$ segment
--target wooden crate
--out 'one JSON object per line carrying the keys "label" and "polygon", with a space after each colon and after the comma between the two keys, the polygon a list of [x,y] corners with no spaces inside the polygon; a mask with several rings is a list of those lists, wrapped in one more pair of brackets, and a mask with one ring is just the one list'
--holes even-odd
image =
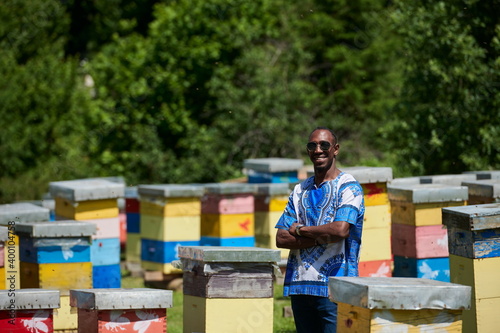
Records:
{"label": "wooden crate", "polygon": [[254,198],[253,194],[248,193],[234,194],[217,194],[213,193],[207,195],[202,198],[201,214],[246,214],[254,212]]}
{"label": "wooden crate", "polygon": [[91,249],[91,261],[93,265],[97,266],[118,264],[120,261],[120,238],[110,238],[108,239],[97,239],[92,242]]}
{"label": "wooden crate", "polygon": [[391,223],[391,208],[389,204],[383,204],[385,205],[365,206],[365,212],[363,226],[363,230],[369,229],[373,229],[384,228],[390,229]]}
{"label": "wooden crate", "polygon": [[405,224],[415,226],[442,225],[442,208],[451,207],[462,206],[466,205],[466,201],[453,202],[451,201],[447,202],[429,203],[418,203],[416,204],[408,202],[391,201],[391,215],[392,223]]}

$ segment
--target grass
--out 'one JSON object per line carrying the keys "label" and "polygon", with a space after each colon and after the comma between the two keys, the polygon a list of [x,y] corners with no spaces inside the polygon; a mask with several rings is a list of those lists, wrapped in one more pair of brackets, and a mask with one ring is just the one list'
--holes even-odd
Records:
{"label": "grass", "polygon": [[[294,322],[292,317],[283,317],[284,307],[290,306],[290,299],[283,297],[283,286],[275,283],[274,286],[274,307],[273,332],[278,333],[290,333],[295,332]],[[173,293],[173,307],[167,310],[168,321],[167,319],[169,333],[182,333],[183,329],[183,293],[175,290]],[[122,288],[143,288],[145,287],[143,279],[138,277],[132,277],[125,272],[122,278]]]}

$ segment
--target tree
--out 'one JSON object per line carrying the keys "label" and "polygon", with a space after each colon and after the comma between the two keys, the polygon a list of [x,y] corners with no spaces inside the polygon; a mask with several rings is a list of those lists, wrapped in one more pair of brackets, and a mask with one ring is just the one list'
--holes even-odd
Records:
{"label": "tree", "polygon": [[500,94],[498,89],[499,75],[500,27],[497,14],[500,10],[500,1],[483,1],[461,0],[432,2],[433,1],[398,2],[398,9],[394,14],[396,26],[404,41],[402,55],[405,60],[405,78],[401,99],[394,109],[393,118],[385,129],[385,136],[390,144],[389,148],[394,151],[404,172],[418,174],[457,173],[470,169],[474,170],[500,167],[500,120],[498,116]]}

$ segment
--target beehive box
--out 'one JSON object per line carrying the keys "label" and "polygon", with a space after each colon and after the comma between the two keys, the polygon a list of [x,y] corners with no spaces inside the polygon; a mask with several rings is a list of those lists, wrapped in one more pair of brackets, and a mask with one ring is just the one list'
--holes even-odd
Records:
{"label": "beehive box", "polygon": [[274,158],[258,158],[256,159],[248,159],[244,160],[244,166],[248,171],[248,183],[291,183],[298,182],[298,172],[303,166],[303,161],[300,159]]}
{"label": "beehive box", "polygon": [[31,333],[36,332],[53,332],[54,327],[53,318],[53,310],[59,308],[59,292],[56,290],[30,289],[21,289],[14,292],[7,290],[0,290],[0,332],[7,332]]}
{"label": "beehive box", "polygon": [[426,258],[448,257],[448,232],[445,226],[441,225],[437,225],[421,226],[417,227],[404,224],[392,224],[392,238],[391,245],[393,254],[398,256],[415,258],[419,259]]}
{"label": "beehive box", "polygon": [[55,212],[57,217],[80,220],[100,219],[118,217],[119,213],[118,203],[117,199],[124,196],[124,184],[102,179],[80,179],[75,180],[52,182],[49,185],[49,190],[51,194],[55,199]]}
{"label": "beehive box", "polygon": [[463,182],[472,181],[476,180],[476,176],[472,174],[448,174],[446,175],[433,175],[423,176],[419,177],[421,184],[439,184],[455,186],[460,186]]}
{"label": "beehive box", "polygon": [[414,226],[435,225],[442,225],[441,212],[442,207],[465,206],[468,196],[468,191],[467,187],[438,184],[421,184],[419,185],[407,185],[389,186],[388,191],[391,204],[391,217],[392,223],[405,224]]}
{"label": "beehive box", "polygon": [[[0,282],[0,286],[9,286],[13,285],[16,289],[19,289],[21,285],[20,268],[19,257],[20,259],[19,246],[19,238],[16,234],[16,224],[20,222],[45,221],[49,221],[50,217],[50,210],[30,203],[16,203],[10,204],[0,205],[0,226],[6,226],[9,230],[8,240],[6,242],[3,254],[4,256],[4,264],[6,262],[9,274],[5,274],[5,269],[0,268],[0,278],[4,276],[3,280]],[[5,280],[8,278],[12,278],[13,279]]]}
{"label": "beehive box", "polygon": [[499,250],[500,246],[500,203],[476,205],[443,209],[443,223],[447,225],[449,233],[450,265],[451,281],[471,286],[473,298],[471,310],[464,312],[464,331],[471,332],[493,332],[497,330],[500,324],[500,320],[493,309],[497,309],[500,305],[500,288],[498,282],[500,275],[498,268],[500,264]]}
{"label": "beehive box", "polygon": [[470,308],[470,301],[471,287],[426,279],[412,278],[370,277],[329,277],[329,283],[330,299],[338,304],[337,332],[420,332],[425,331],[462,332],[462,310]]}
{"label": "beehive box", "polygon": [[500,179],[489,179],[487,180],[483,180],[471,181],[463,182],[462,185],[467,186],[469,191],[469,198],[468,205],[484,204],[491,203],[500,202]]}
{"label": "beehive box", "polygon": [[[231,331],[244,324],[246,329],[250,329],[250,332],[272,332],[273,324],[273,268],[280,259],[280,251],[258,248],[234,247],[201,247],[179,247],[179,254],[183,265],[184,277],[183,291],[184,295],[184,331],[222,332]],[[249,316],[253,313],[263,319],[258,322],[247,322]]]}
{"label": "beehive box", "polygon": [[129,332],[154,333],[167,331],[167,308],[173,307],[172,291],[144,288],[132,288],[130,289],[103,289],[71,290],[70,299],[70,306],[78,308],[78,332],[87,333]]}

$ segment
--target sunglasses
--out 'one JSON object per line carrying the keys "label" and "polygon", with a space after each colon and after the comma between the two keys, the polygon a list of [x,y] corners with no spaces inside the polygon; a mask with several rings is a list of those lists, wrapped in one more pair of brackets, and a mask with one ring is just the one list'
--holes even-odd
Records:
{"label": "sunglasses", "polygon": [[[320,148],[322,151],[326,151],[330,149],[332,145],[332,144],[326,141],[320,141],[319,144]],[[308,142],[306,146],[307,150],[312,152],[316,150],[318,143],[314,142]]]}

